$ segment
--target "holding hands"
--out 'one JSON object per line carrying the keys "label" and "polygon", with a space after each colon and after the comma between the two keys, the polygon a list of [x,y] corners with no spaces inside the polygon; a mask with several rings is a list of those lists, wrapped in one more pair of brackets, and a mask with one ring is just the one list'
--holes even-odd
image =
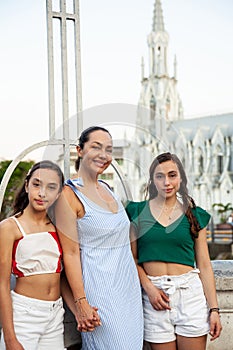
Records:
{"label": "holding hands", "polygon": [[90,332],[94,331],[96,327],[100,326],[101,324],[100,318],[98,314],[98,309],[99,308],[90,306],[85,297],[80,297],[82,298],[77,299],[75,303],[76,303],[76,318],[78,325],[77,329],[81,332]]}

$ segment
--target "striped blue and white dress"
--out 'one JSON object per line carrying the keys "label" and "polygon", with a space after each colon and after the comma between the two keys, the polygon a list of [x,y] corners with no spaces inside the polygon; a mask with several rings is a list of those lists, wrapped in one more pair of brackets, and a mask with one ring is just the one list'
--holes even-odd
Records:
{"label": "striped blue and white dress", "polygon": [[141,290],[136,267],[131,251],[129,236],[129,221],[123,206],[108,187],[106,187],[118,202],[118,211],[116,214],[106,210],[99,206],[82,194],[76,186],[80,186],[80,179],[67,180],[66,184],[70,186],[84,206],[85,214],[83,218],[77,220],[78,237],[80,245],[83,279],[86,296],[90,305],[98,307],[98,312],[101,318],[102,325],[98,327],[92,332],[82,333],[82,350],[141,350],[143,345],[143,318]]}

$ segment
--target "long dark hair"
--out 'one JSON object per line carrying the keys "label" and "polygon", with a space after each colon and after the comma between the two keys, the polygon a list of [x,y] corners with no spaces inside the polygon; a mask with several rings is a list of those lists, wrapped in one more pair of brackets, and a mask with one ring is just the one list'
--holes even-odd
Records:
{"label": "long dark hair", "polygon": [[[112,137],[109,131],[103,127],[97,126],[92,126],[88,128],[84,130],[83,130],[79,138],[78,146],[82,149],[84,148],[85,143],[89,141],[89,135],[95,131],[99,131],[99,130],[103,131],[107,133]],[[80,166],[80,157],[78,157],[75,162],[75,170],[78,171]]]}
{"label": "long dark hair", "polygon": [[[47,169],[52,170],[56,172],[59,178],[60,182],[59,192],[61,192],[63,187],[64,181],[64,177],[63,173],[58,165],[49,160],[43,160],[33,165],[31,169],[29,171],[25,179],[24,183],[22,187],[19,191],[15,199],[13,206],[13,211],[12,215],[15,215],[20,216],[23,214],[24,210],[28,205],[29,203],[28,194],[25,187],[29,182],[30,179],[35,171],[39,169]],[[52,206],[48,208],[47,214],[50,220],[50,221],[54,223],[55,219],[54,218],[54,202]]]}
{"label": "long dark hair", "polygon": [[146,197],[149,193],[149,200],[155,198],[158,194],[153,178],[156,167],[160,164],[167,161],[173,161],[177,166],[182,180],[180,184],[179,194],[181,195],[184,210],[190,224],[191,234],[193,238],[198,238],[198,233],[201,229],[199,224],[196,218],[192,213],[191,208],[195,208],[196,206],[194,199],[188,194],[187,183],[187,179],[185,171],[181,162],[175,154],[171,154],[170,152],[166,152],[159,155],[154,159],[150,167],[149,172],[149,182],[147,188]]}

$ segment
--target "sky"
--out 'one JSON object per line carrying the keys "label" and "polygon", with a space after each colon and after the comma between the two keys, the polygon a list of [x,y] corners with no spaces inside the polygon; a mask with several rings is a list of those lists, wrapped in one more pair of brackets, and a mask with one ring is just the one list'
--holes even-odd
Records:
{"label": "sky", "polygon": [[[0,116],[1,120],[0,137],[0,159],[13,159],[31,145],[48,139],[49,133],[47,47],[46,20],[46,0],[9,0],[0,2]],[[224,113],[233,111],[233,23],[232,19],[233,7],[233,0],[162,0],[165,28],[169,35],[169,74],[173,75],[173,59],[176,54],[177,64],[178,90],[183,103],[185,118]],[[145,61],[145,75],[148,75],[148,55],[147,36],[151,32],[154,4],[154,0],[120,0],[116,1],[102,0],[80,0],[81,56],[83,110],[98,111],[101,106],[131,105],[136,106],[139,100],[141,72],[141,56]],[[30,153],[27,158],[37,157],[36,153]],[[98,117],[93,124],[98,123]]]}

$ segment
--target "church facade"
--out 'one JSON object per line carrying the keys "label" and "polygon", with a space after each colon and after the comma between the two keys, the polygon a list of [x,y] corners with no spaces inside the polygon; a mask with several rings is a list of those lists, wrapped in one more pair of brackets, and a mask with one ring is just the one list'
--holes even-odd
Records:
{"label": "church facade", "polygon": [[124,162],[123,171],[126,176],[134,201],[143,199],[144,191],[148,177],[149,167],[154,157],[160,153],[168,151],[177,154],[183,163],[189,180],[188,186],[191,194],[198,204],[216,216],[216,212],[213,212],[212,205],[216,203],[233,203],[233,113],[218,115],[212,115],[189,119],[184,118],[182,102],[177,89],[177,66],[176,57],[174,59],[173,73],[170,77],[168,70],[168,59],[167,55],[169,40],[169,36],[165,29],[161,1],[155,0],[152,30],[147,39],[149,54],[149,73],[147,77],[144,76],[144,64],[142,60],[141,91],[138,106],[136,125],[134,135],[127,139],[127,145],[124,149]]}

